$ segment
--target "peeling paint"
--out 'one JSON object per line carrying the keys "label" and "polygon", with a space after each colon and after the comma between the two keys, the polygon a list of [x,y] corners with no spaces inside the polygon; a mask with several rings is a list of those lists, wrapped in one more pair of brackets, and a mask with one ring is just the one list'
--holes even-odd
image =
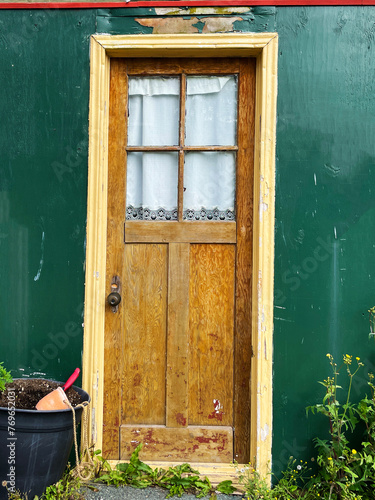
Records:
{"label": "peeling paint", "polygon": [[209,18],[201,19],[202,22],[204,22],[204,26],[202,32],[203,33],[230,32],[235,31],[234,22],[242,20],[242,17],[216,17],[214,18]]}
{"label": "peeling paint", "polygon": [[224,412],[221,410],[223,410],[223,406],[221,404],[219,400],[215,399],[213,400],[214,410],[211,414],[208,415],[209,420],[210,419],[215,419],[221,421],[222,421],[223,416]]}
{"label": "peeling paint", "polygon": [[96,408],[94,407],[92,407],[91,412],[91,430],[92,442],[95,443],[97,442],[97,438],[96,421]]}
{"label": "peeling paint", "polygon": [[262,215],[264,211],[265,213],[268,209],[268,204],[263,202],[261,202],[260,205],[260,220],[262,220]]}
{"label": "peeling paint", "polygon": [[266,361],[268,359],[267,352],[267,346],[266,339],[264,339],[264,357]]}
{"label": "peeling paint", "polygon": [[264,442],[267,438],[269,434],[269,427],[267,423],[266,423],[264,427],[260,429],[261,439]]}
{"label": "peeling paint", "polygon": [[176,421],[179,425],[186,426],[187,422],[187,420],[182,413],[177,413],[176,416]]}
{"label": "peeling paint", "polygon": [[144,19],[136,19],[137,22],[142,26],[153,28],[152,34],[180,33],[199,33],[199,29],[193,25],[200,21],[198,18],[185,19],[183,18],[169,18],[165,19],[155,18],[146,18]]}
{"label": "peeling paint", "polygon": [[[259,306],[261,304],[262,296],[262,272],[263,271],[259,270],[258,277],[257,289],[258,295],[258,302]],[[262,330],[262,316],[260,313],[260,311],[258,311],[258,331],[261,332]],[[260,352],[260,336],[259,338],[258,353]]]}
{"label": "peeling paint", "polygon": [[137,18],[136,21],[142,26],[152,28],[152,34],[185,33],[199,33],[234,32],[234,23],[242,19],[239,17],[225,17],[203,18],[193,17],[189,19],[178,17],[174,18]]}
{"label": "peeling paint", "polygon": [[201,7],[179,8],[171,7],[159,8],[155,8],[155,13],[160,16],[167,15],[219,15],[238,14],[242,14],[251,12],[251,7],[231,6],[225,7]]}
{"label": "peeling paint", "polygon": [[94,378],[94,382],[92,388],[92,392],[93,396],[92,398],[91,419],[91,433],[93,443],[97,442],[96,410],[96,405],[99,399],[99,383],[100,373],[98,369],[96,372],[96,382]]}

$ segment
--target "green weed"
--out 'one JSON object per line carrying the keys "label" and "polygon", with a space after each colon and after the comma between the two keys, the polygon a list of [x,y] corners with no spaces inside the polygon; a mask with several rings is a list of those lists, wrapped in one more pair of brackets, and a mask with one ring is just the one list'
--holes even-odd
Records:
{"label": "green weed", "polygon": [[3,392],[5,389],[5,385],[8,383],[14,382],[10,372],[6,370],[4,366],[3,367],[3,362],[0,362],[0,392]]}
{"label": "green weed", "polygon": [[[204,478],[200,477],[199,472],[186,463],[166,469],[160,468],[153,469],[139,459],[139,453],[143,444],[139,444],[132,454],[129,463],[119,463],[113,470],[109,463],[98,454],[101,452],[96,452],[96,459],[99,465],[96,481],[110,485],[120,486],[125,485],[137,488],[145,488],[151,486],[158,486],[169,491],[167,499],[176,495],[179,497],[186,492],[191,492],[195,494],[197,498],[201,498],[207,495],[211,495],[215,492],[208,478]],[[231,493],[235,490],[230,481],[224,481],[218,485],[217,490],[223,493]]]}

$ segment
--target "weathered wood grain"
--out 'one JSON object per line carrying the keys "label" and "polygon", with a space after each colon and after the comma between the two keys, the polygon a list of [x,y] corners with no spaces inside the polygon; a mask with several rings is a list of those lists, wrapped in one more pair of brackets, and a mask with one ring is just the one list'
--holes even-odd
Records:
{"label": "weathered wood grain", "polygon": [[168,259],[168,245],[140,244],[127,244],[125,248],[125,252],[123,296],[124,306],[123,357],[124,383],[122,387],[122,423],[165,424],[165,397],[166,352],[167,273]]}
{"label": "weathered wood grain", "polygon": [[[111,61],[109,116],[109,166],[108,170],[107,235],[106,284],[107,295],[111,290],[110,285],[113,277],[117,275],[122,279],[123,273],[123,241],[121,235],[124,216],[123,208],[125,204],[125,154],[124,147],[126,134],[127,84],[126,68],[120,60],[115,59]],[[117,458],[119,451],[120,399],[121,394],[122,360],[122,345],[121,341],[123,313],[123,306],[121,305],[116,313],[112,312],[110,307],[106,304],[105,323],[104,360],[104,407],[103,440],[103,456],[110,458]]]}
{"label": "weathered wood grain", "polygon": [[194,425],[233,425],[233,358],[235,263],[235,245],[205,245],[191,245],[190,254],[189,317],[189,424]]}
{"label": "weathered wood grain", "polygon": [[236,436],[235,443],[234,458],[241,463],[248,463],[253,457],[249,457],[250,451],[250,377],[252,350],[251,343],[252,301],[253,217],[254,152],[255,118],[255,59],[248,59],[241,62],[241,69],[239,83],[238,157],[237,172],[237,209],[236,286],[235,361],[234,386],[234,424]]}
{"label": "weathered wood grain", "polygon": [[135,242],[145,242],[164,243],[168,242],[193,243],[236,243],[236,222],[206,221],[201,221],[195,222],[191,221],[179,222],[171,221],[167,222],[161,221],[127,221],[125,224],[125,239],[126,243]]}
{"label": "weathered wood grain", "polygon": [[167,427],[186,427],[188,423],[188,344],[189,318],[189,283],[187,277],[189,273],[189,243],[170,243],[169,248],[169,268],[168,291],[168,331],[167,354],[167,389],[166,422]]}
{"label": "weathered wood grain", "polygon": [[150,460],[186,462],[186,461],[205,462],[227,463],[232,460],[233,440],[233,433],[231,427],[205,427],[191,426],[184,428],[169,428],[162,426],[127,426],[123,425],[121,428],[121,453],[120,458],[125,460],[130,458],[131,454],[139,443],[144,443],[140,455],[141,460],[146,461]]}
{"label": "weathered wood grain", "polygon": [[204,58],[200,59],[182,58],[169,58],[159,59],[157,58],[127,59],[128,69],[129,75],[158,75],[172,75],[184,73],[191,75],[196,74],[223,74],[238,73],[240,68],[240,58]]}
{"label": "weathered wood grain", "polygon": [[[182,72],[180,79],[180,108],[179,131],[179,144],[180,148],[184,148],[185,142],[185,136],[186,114],[186,93],[187,89],[186,74]],[[181,221],[183,220],[183,204],[184,182],[184,169],[185,157],[183,149],[181,149],[179,153],[178,178],[178,220]]]}

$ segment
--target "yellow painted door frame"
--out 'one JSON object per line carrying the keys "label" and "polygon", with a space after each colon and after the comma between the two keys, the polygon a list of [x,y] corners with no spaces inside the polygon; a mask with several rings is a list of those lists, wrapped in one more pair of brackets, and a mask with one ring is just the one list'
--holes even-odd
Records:
{"label": "yellow painted door frame", "polygon": [[[91,441],[101,450],[103,417],[104,359],[104,316],[106,296],[106,260],[108,157],[108,118],[110,57],[256,57],[256,108],[254,184],[253,249],[252,351],[253,355],[251,373],[251,433],[250,456],[255,458],[259,472],[265,475],[271,458],[272,432],[272,348],[273,314],[275,166],[276,97],[277,93],[277,55],[278,39],[275,33],[232,33],[228,34],[140,35],[92,35],[91,42],[89,156],[88,202],[86,269],[85,313],[83,372],[83,386],[92,396]],[[227,464],[215,464],[210,477],[219,480],[230,476]],[[205,474],[210,474],[206,463]],[[197,467],[203,471],[200,463]]]}

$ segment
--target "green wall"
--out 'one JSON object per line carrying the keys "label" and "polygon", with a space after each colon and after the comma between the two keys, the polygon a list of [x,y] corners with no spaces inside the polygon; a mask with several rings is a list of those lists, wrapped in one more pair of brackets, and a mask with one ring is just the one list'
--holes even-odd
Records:
{"label": "green wall", "polygon": [[289,456],[305,459],[312,457],[311,436],[324,437],[325,422],[317,416],[305,417],[305,406],[319,400],[325,389],[315,381],[325,379],[330,372],[326,353],[331,353],[339,363],[345,353],[361,357],[366,366],[354,387],[354,395],[358,398],[366,383],[365,372],[375,366],[375,344],[368,339],[369,327],[367,310],[375,301],[374,287],[375,271],[375,200],[373,194],[375,179],[375,160],[374,155],[375,117],[375,8],[339,8],[281,8],[277,10],[276,27],[280,37],[277,142],[277,165],[274,342],[274,438],[273,463],[275,472],[284,467]]}
{"label": "green wall", "polygon": [[[285,466],[290,455],[307,460],[313,455],[312,437],[323,432],[324,424],[319,417],[305,417],[305,407],[319,400],[323,389],[317,382],[330,374],[326,354],[330,351],[338,360],[346,353],[361,357],[366,366],[354,387],[354,396],[359,397],[366,384],[366,371],[375,369],[375,346],[368,338],[368,308],[374,304],[375,251],[374,154],[375,120],[375,7],[346,7],[272,8],[268,7],[238,14],[230,29],[240,31],[277,31],[279,35],[279,83],[278,100],[275,277],[273,469],[277,473]],[[92,33],[149,33],[154,28],[139,24],[138,19],[155,19],[154,9],[88,9],[84,10],[0,11],[0,111],[0,282],[2,286],[0,305],[0,357],[16,376],[35,374],[63,380],[81,362],[84,285],[89,77],[89,38]],[[206,16],[190,13],[172,19],[194,19],[194,29],[203,31],[207,23]],[[220,12],[210,18],[231,18],[228,14]]]}
{"label": "green wall", "polygon": [[95,11],[15,11],[0,10],[0,107],[1,111],[0,134],[0,278],[1,288],[0,313],[0,356],[13,371],[15,376],[38,373],[63,380],[77,366],[81,366],[85,249],[85,226],[86,216],[89,72],[89,37],[95,30]]}

